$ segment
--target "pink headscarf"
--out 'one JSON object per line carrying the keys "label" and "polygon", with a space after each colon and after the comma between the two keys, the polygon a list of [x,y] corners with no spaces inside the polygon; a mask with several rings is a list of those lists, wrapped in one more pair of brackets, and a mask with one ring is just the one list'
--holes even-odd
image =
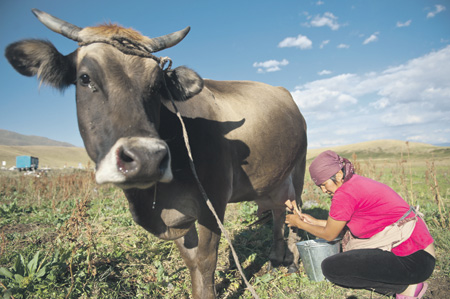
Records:
{"label": "pink headscarf", "polygon": [[354,168],[352,163],[348,159],[341,157],[331,150],[328,150],[318,155],[311,164],[309,168],[310,173],[311,177],[315,184],[319,186],[338,172],[343,168],[345,169],[345,175],[344,182],[348,181],[352,176],[354,172]]}

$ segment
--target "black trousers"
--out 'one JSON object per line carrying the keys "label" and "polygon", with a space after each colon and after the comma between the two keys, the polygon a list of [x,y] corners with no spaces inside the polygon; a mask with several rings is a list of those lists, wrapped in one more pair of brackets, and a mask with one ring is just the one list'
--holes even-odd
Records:
{"label": "black trousers", "polygon": [[370,289],[382,294],[389,295],[402,292],[411,284],[421,283],[430,277],[435,267],[435,260],[433,256],[422,250],[416,252],[408,256],[402,257],[397,256],[391,252],[385,251],[378,249],[357,249],[337,254],[327,258],[322,263],[322,271],[324,275],[329,281],[341,286],[358,289]]}

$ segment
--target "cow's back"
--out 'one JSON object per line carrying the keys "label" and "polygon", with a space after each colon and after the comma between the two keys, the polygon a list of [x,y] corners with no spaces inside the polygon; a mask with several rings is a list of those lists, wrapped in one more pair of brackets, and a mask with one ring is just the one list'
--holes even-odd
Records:
{"label": "cow's back", "polygon": [[[275,186],[289,174],[299,158],[306,154],[306,125],[303,117],[288,91],[280,87],[275,87],[262,83],[247,81],[221,81],[205,80],[205,87],[201,93],[188,101],[176,103],[182,115],[189,118],[201,118],[223,123],[226,139],[241,142],[229,143],[239,145],[245,144],[248,149],[244,162],[241,157],[232,157],[230,163],[235,163],[235,176],[247,176],[248,180],[238,180],[235,184],[245,184],[245,186],[235,185],[235,189],[241,190],[243,196],[245,196],[245,189],[251,188],[257,195],[265,193]],[[230,152],[235,155],[242,155],[242,151],[236,148]],[[230,122],[238,124],[230,131],[228,127]]]}

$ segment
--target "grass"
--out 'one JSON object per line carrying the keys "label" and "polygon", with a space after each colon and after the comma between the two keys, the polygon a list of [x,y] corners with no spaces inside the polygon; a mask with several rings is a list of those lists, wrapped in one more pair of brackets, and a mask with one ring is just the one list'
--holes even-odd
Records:
{"label": "grass", "polygon": [[[41,173],[39,177],[0,171],[0,269],[0,294],[7,298],[190,298],[190,276],[173,242],[164,242],[149,234],[133,222],[122,191],[109,185],[99,186],[95,184],[93,172],[86,170],[68,170]],[[388,184],[412,204],[419,205],[436,242],[437,256],[436,270],[431,279],[432,298],[447,298],[450,293],[446,293],[450,284],[450,262],[448,256],[450,249],[450,181],[448,164],[450,155],[442,153],[438,162],[431,157],[425,159],[406,152],[401,156],[380,155],[376,158],[345,155],[354,162],[358,173]],[[254,202],[229,205],[224,224],[230,235],[247,278],[254,287],[260,298],[388,298],[365,290],[351,290],[338,287],[328,282],[310,282],[302,267],[298,273],[288,275],[283,267],[269,272],[267,265],[271,242],[271,222],[261,226],[247,226],[256,220]],[[247,291],[233,261],[228,244],[222,237],[219,249],[219,258],[216,271],[216,284],[220,298],[252,298],[251,293]],[[331,201],[313,185],[307,174],[303,197],[305,211],[319,218],[325,218]]]}

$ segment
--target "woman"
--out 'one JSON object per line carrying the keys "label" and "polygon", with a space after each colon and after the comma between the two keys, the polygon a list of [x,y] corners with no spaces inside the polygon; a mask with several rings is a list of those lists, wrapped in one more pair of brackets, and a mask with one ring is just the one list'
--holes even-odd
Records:
{"label": "woman", "polygon": [[[351,233],[346,234],[343,241],[344,252],[329,257],[322,262],[323,275],[331,282],[345,287],[371,289],[386,295],[397,294],[395,298],[421,298],[429,286],[424,281],[430,277],[434,269],[435,259],[433,240],[424,222],[408,204],[391,188],[383,184],[355,174],[351,162],[332,151],[325,151],[314,160],[309,168],[312,179],[324,192],[332,196],[332,200],[328,220],[319,220],[309,215],[300,213],[291,201],[286,202],[288,208],[296,213],[287,215],[286,222],[289,227],[297,227],[328,241],[334,240],[347,227]],[[346,244],[347,235],[352,239]]]}

